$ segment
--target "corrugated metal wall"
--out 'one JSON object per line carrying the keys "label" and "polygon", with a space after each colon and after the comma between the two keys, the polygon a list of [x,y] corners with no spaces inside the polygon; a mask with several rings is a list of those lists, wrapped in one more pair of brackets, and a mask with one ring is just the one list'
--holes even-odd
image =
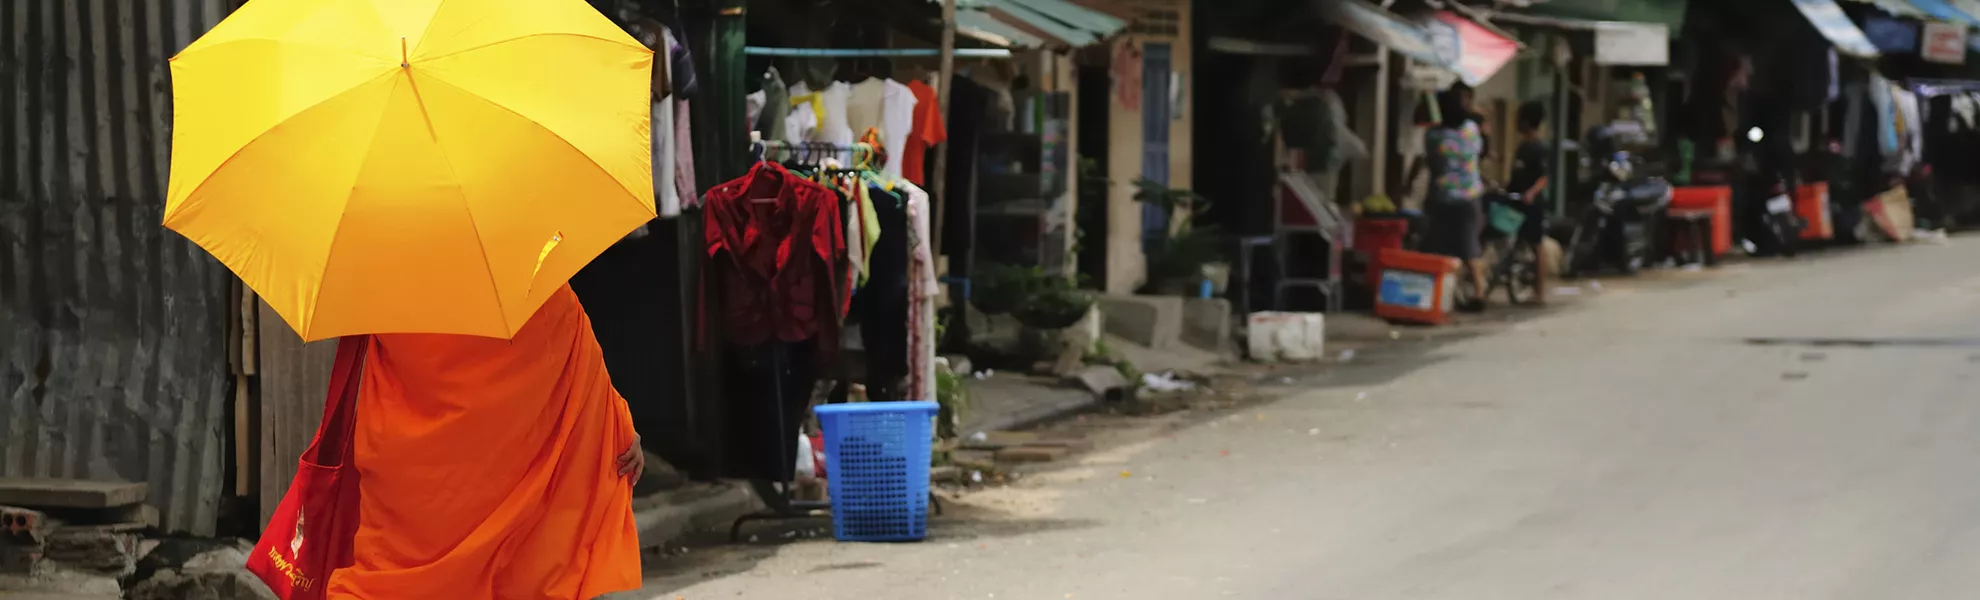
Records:
{"label": "corrugated metal wall", "polygon": [[211,534],[223,489],[231,378],[229,358],[230,274],[201,250],[159,225],[169,156],[170,94],[166,59],[218,21],[236,4],[233,0],[8,0],[0,5],[0,476],[38,476],[145,481],[167,529]]}

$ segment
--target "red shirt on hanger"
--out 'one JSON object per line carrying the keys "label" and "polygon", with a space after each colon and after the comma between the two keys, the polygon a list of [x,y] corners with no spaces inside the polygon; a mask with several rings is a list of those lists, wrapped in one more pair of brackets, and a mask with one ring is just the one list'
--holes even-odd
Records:
{"label": "red shirt on hanger", "polygon": [[819,337],[822,349],[836,349],[841,317],[838,265],[846,250],[837,196],[821,185],[794,175],[776,163],[758,163],[747,175],[709,190],[703,212],[708,260],[705,276],[721,296],[714,306],[724,327],[724,338],[736,345],[754,345],[776,339],[789,343]]}
{"label": "red shirt on hanger", "polygon": [[902,174],[904,178],[918,185],[924,185],[926,181],[924,165],[926,153],[929,146],[945,142],[947,135],[945,121],[938,100],[936,91],[928,84],[918,79],[907,84],[916,99],[912,122],[913,127],[904,147],[902,161]]}

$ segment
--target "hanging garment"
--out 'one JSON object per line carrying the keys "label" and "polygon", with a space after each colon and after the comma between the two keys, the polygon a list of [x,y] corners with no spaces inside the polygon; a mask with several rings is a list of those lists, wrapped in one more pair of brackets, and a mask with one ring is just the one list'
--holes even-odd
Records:
{"label": "hanging garment", "polygon": [[724,403],[720,410],[720,436],[724,445],[721,477],[788,482],[794,479],[795,436],[801,423],[808,417],[814,385],[818,377],[820,341],[809,340],[795,343],[778,341],[747,347],[732,347],[721,350],[724,367],[719,375]]}
{"label": "hanging garment", "polygon": [[704,303],[704,310],[720,312],[714,319],[704,318],[704,326],[719,325],[719,338],[731,345],[752,346],[775,340],[794,343],[819,337],[824,352],[836,347],[840,319],[838,262],[848,244],[841,231],[838,199],[830,190],[793,174],[775,163],[759,163],[741,178],[714,187],[707,195],[703,216],[708,259],[705,271],[709,292],[719,294],[718,302]]}
{"label": "hanging garment", "polygon": [[946,141],[948,134],[936,91],[927,83],[918,80],[909,82],[907,86],[916,99],[909,136],[904,140],[901,153],[901,177],[918,185],[925,184],[927,178],[924,167],[930,146]]}
{"label": "hanging garment", "polygon": [[908,400],[932,401],[936,399],[935,378],[936,311],[935,300],[940,288],[936,279],[930,239],[929,198],[925,191],[911,183],[904,183],[897,188],[906,193],[906,212],[911,232],[908,277],[908,383],[903,397]]}
{"label": "hanging garment", "polygon": [[692,56],[687,46],[673,30],[667,29],[664,34],[668,44],[666,54],[670,77],[675,94],[685,97],[692,97],[698,93],[698,81]]}
{"label": "hanging garment", "polygon": [[683,203],[678,188],[674,183],[677,150],[677,144],[674,101],[671,97],[655,101],[652,105],[652,131],[651,144],[653,151],[652,166],[657,207],[660,217],[679,217]]}
{"label": "hanging garment", "polygon": [[745,95],[745,123],[754,128],[763,115],[767,96],[764,91],[760,90]]}
{"label": "hanging garment", "polygon": [[1901,151],[1896,126],[1897,119],[1892,100],[1893,83],[1873,73],[1868,84],[1868,95],[1876,115],[1878,147],[1881,156],[1888,160],[1897,156]]}
{"label": "hanging garment", "polygon": [[863,205],[873,216],[874,229],[881,232],[868,252],[868,277],[854,299],[853,309],[858,315],[867,371],[866,382],[868,397],[873,400],[908,400],[902,383],[909,373],[909,321],[910,237],[904,203],[871,182],[865,182],[863,191],[868,199]]}
{"label": "hanging garment", "polygon": [[845,245],[847,263],[850,269],[852,286],[855,290],[866,283],[867,276],[867,257],[870,247],[864,243],[865,236],[863,231],[865,223],[863,207],[858,194],[849,190],[841,191],[847,199],[844,232],[847,241]]}
{"label": "hanging garment", "polygon": [[691,120],[690,102],[685,98],[676,100],[674,110],[673,181],[677,195],[687,207],[696,208],[701,206],[694,163],[691,129]]}
{"label": "hanging garment", "polygon": [[847,104],[850,88],[846,84],[836,83],[824,88],[815,90],[805,83],[801,82],[790,87],[789,95],[794,113],[803,111],[808,105],[816,121],[805,133],[804,137],[792,137],[792,141],[822,142],[838,145],[849,145],[853,143],[855,134],[847,123]]}
{"label": "hanging garment", "polygon": [[765,139],[775,141],[787,140],[787,131],[785,127],[785,120],[790,111],[789,91],[776,68],[772,66],[766,72],[763,90],[765,97],[763,115],[758,123],[758,129],[762,131]]}
{"label": "hanging garment", "polygon": [[890,79],[870,78],[851,86],[848,103],[848,122],[855,134],[863,136],[870,130],[878,130],[880,145],[886,152],[886,162],[880,171],[889,178],[900,178],[902,174],[903,158],[918,102],[912,90],[905,85]]}
{"label": "hanging garment", "polygon": [[823,119],[823,99],[817,94],[795,95],[787,94],[791,108],[785,118],[783,139],[788,142],[795,143],[810,141]]}
{"label": "hanging garment", "polygon": [[1854,159],[1863,143],[1863,123],[1865,110],[1871,110],[1865,107],[1867,89],[1862,82],[1848,84],[1843,88],[1844,116],[1841,157],[1845,159]]}
{"label": "hanging garment", "polygon": [[641,558],[628,477],[619,475],[616,457],[634,445],[636,438],[626,403],[613,387],[589,321],[574,292],[565,285],[510,340],[450,335],[380,335],[364,364],[353,459],[362,481],[359,525],[354,541],[354,564],[329,576],[327,592],[331,598],[449,598],[477,600],[514,597],[519,589],[539,598],[589,598],[641,586]]}

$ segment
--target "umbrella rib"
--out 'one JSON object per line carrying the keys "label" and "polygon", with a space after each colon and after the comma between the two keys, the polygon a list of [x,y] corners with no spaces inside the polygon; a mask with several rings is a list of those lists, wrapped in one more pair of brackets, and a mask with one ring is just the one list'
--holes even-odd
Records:
{"label": "umbrella rib", "polygon": [[[447,168],[449,177],[457,186],[463,209],[467,214],[470,225],[475,234],[477,247],[483,256],[483,264],[502,322],[505,334],[512,339],[516,333],[516,329],[508,315],[499,285],[493,272],[492,261],[487,252],[487,246],[464,187],[460,187],[460,178],[448,154],[443,149],[437,153]],[[417,81],[408,73],[406,81],[418,104],[430,138],[434,141],[436,149],[441,147],[422,94],[419,91]],[[438,82],[444,85],[459,88],[443,82]]]}
{"label": "umbrella rib", "polygon": [[628,187],[613,174],[595,161],[583,149],[579,148],[558,132],[527,116],[507,106],[476,94],[464,87],[448,81],[443,76],[430,72],[425,72],[427,76],[436,83],[448,86],[466,95],[510,114],[541,129],[579,155],[587,158],[583,162],[614,182],[617,188],[624,192],[627,199],[632,200],[648,217],[657,217],[657,209],[639,202],[639,195]]}
{"label": "umbrella rib", "polygon": [[542,37],[561,36],[595,40],[622,46],[636,47],[644,49],[646,47],[636,44],[627,44],[622,41],[589,34],[566,32],[546,32],[504,39],[450,52],[436,56],[419,58],[421,62],[435,61],[463,54],[514,42]]}

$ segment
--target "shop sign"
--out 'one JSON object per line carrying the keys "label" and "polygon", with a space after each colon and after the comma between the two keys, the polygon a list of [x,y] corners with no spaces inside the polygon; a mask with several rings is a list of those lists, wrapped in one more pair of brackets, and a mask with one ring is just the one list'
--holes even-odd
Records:
{"label": "shop sign", "polygon": [[1669,33],[1667,25],[1651,23],[1637,23],[1605,22],[1596,27],[1594,60],[1597,64],[1633,66],[1666,66],[1669,61]]}
{"label": "shop sign", "polygon": [[1967,32],[1965,26],[1936,22],[1927,22],[1923,24],[1920,54],[1927,61],[1945,64],[1964,64],[1967,47]]}

